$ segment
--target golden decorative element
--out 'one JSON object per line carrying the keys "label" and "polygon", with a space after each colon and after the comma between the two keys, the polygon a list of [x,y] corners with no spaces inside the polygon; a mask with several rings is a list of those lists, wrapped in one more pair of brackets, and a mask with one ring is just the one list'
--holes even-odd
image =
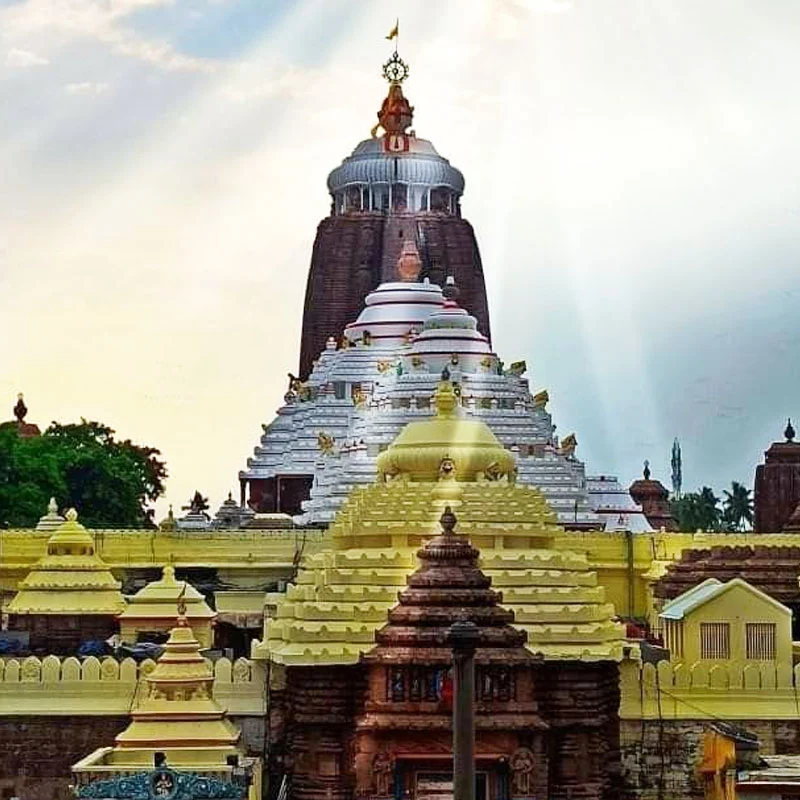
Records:
{"label": "golden decorative element", "polygon": [[377,364],[376,368],[379,373],[383,374],[389,371],[395,366],[395,362],[388,360],[380,360]]}
{"label": "golden decorative element", "polygon": [[573,433],[561,440],[560,446],[558,449],[558,453],[563,456],[569,457],[573,456],[578,444],[577,439],[574,433]]}
{"label": "golden decorative element", "polygon": [[458,415],[458,395],[450,380],[442,380],[438,385],[433,398],[437,412],[435,417],[408,424],[386,451],[379,455],[377,463],[378,472],[381,477],[404,475],[413,480],[438,481],[443,464],[447,465],[447,474],[451,474],[459,481],[475,480],[491,468],[498,476],[512,476],[516,467],[513,454],[505,449],[485,423]]}
{"label": "golden decorative element", "polygon": [[317,439],[317,444],[320,451],[325,455],[329,455],[334,452],[335,438],[325,432],[319,431]]}
{"label": "golden decorative element", "polygon": [[542,390],[533,396],[533,404],[535,408],[544,408],[549,401],[549,394],[547,390]]}

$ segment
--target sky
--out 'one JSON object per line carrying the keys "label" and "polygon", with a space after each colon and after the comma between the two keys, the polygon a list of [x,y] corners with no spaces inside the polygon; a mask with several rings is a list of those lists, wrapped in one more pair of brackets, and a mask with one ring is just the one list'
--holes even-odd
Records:
{"label": "sky", "polygon": [[379,68],[392,51],[384,37],[400,15],[399,51],[412,70],[403,88],[416,109],[414,128],[466,175],[463,213],[475,227],[486,274],[495,349],[505,361],[527,360],[532,390],[548,389],[559,434],[575,433],[588,471],[634,480],[648,458],[654,475],[668,485],[672,438],[683,443],[684,489],[752,482],[754,469],[791,414],[800,418],[800,158],[800,47],[800,5],[794,0],[337,0],[0,0],[0,398],[10,419],[17,392],[24,392],[31,422],[101,420],[125,438],[160,448],[169,468],[166,503],[182,506],[198,488],[217,506],[226,496],[286,390],[286,373],[296,369],[303,298],[316,224],[330,211],[325,177],[369,132],[386,89]]}

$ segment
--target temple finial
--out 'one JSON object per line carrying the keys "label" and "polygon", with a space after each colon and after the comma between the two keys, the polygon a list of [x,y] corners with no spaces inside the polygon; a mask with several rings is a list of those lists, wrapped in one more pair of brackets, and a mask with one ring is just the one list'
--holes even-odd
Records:
{"label": "temple finial", "polygon": [[787,421],[787,426],[785,430],[784,434],[786,438],[787,442],[793,442],[796,434],[790,418]]}
{"label": "temple finial", "polygon": [[452,510],[451,506],[447,505],[444,510],[440,518],[440,524],[445,535],[454,535],[454,529],[457,523],[457,519],[456,516]]}
{"label": "temple finial", "polygon": [[645,480],[650,480],[650,476],[651,474],[649,466],[649,460],[645,460],[644,463],[643,475]]}
{"label": "temple finial", "polygon": [[184,580],[182,588],[177,598],[177,613],[178,617],[177,622],[177,627],[188,627],[188,621],[186,617],[186,602],[185,597],[187,584]]}
{"label": "temple finial", "polygon": [[17,401],[15,406],[13,410],[15,416],[19,423],[22,423],[27,415],[28,409],[24,402],[24,398],[22,393],[17,394]]}

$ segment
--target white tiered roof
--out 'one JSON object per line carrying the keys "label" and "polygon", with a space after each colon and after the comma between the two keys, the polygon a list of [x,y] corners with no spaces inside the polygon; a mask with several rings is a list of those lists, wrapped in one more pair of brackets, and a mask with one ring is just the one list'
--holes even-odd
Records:
{"label": "white tiered roof", "polygon": [[[409,421],[433,414],[430,399],[445,367],[459,388],[464,412],[487,423],[501,442],[517,455],[518,480],[540,487],[562,523],[600,524],[601,520],[590,508],[583,463],[559,450],[553,422],[543,403],[533,401],[527,380],[517,371],[505,371],[486,338],[478,332],[475,319],[451,300],[445,300],[440,287],[427,283],[386,283],[370,294],[359,318],[344,331],[349,345],[341,349],[330,339],[303,388],[287,394],[287,401],[262,437],[240,478],[253,479],[295,474],[314,474],[311,496],[297,522],[304,524],[328,524],[352,488],[375,481],[375,460]],[[320,447],[320,433],[335,440],[328,453]]]}

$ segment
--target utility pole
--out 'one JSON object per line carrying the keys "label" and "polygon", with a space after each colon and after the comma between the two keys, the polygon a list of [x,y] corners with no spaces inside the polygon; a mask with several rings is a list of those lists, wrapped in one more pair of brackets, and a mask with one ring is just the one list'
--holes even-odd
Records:
{"label": "utility pole", "polygon": [[475,722],[474,701],[475,667],[474,656],[479,637],[479,630],[473,622],[459,622],[453,624],[449,630],[449,639],[453,652],[454,676],[453,741],[453,800],[475,800]]}

